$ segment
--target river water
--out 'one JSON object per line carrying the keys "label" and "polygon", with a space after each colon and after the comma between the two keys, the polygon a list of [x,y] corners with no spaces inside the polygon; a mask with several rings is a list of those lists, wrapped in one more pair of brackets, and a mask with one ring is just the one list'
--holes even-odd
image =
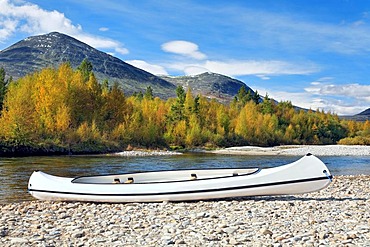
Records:
{"label": "river water", "polygon": [[[9,158],[0,158],[0,203],[11,203],[24,201],[35,200],[27,193],[27,185],[29,177],[34,170],[40,170],[53,175],[74,177],[78,176],[121,173],[145,171],[166,170],[197,168],[244,168],[256,167],[263,168],[279,166],[299,159],[301,157],[287,156],[252,156],[222,155],[195,153],[181,155],[165,156],[128,157],[99,155],[100,156],[55,156],[33,157]],[[326,164],[333,175],[354,175],[363,174],[370,175],[370,156],[324,156],[319,158]]]}

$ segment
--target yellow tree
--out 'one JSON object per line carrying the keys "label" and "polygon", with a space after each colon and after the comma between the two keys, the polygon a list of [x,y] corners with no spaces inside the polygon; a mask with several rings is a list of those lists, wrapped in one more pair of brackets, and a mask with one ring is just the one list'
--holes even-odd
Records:
{"label": "yellow tree", "polygon": [[39,73],[37,73],[37,79],[35,82],[35,87],[33,93],[33,100],[35,105],[35,109],[38,119],[38,128],[40,132],[49,135],[53,135],[56,130],[56,117],[57,111],[61,106],[64,102],[64,85],[57,83],[57,77],[55,69],[48,68],[43,70]]}
{"label": "yellow tree", "polygon": [[10,84],[5,98],[3,111],[0,120],[0,132],[4,139],[8,139],[14,141],[18,143],[20,142],[22,143],[34,139],[37,135],[36,119],[34,114],[35,110],[35,106],[32,100],[32,94],[34,85],[35,77],[34,75],[29,75],[22,78],[17,81]]}
{"label": "yellow tree", "polygon": [[187,132],[185,139],[185,141],[186,145],[190,147],[202,145],[203,144],[203,140],[202,131],[200,126],[199,121],[196,115],[194,114],[192,114],[188,122],[189,127],[188,128],[186,132]]}
{"label": "yellow tree", "polygon": [[257,105],[252,101],[248,101],[245,105],[241,110],[238,117],[236,119],[234,123],[235,127],[235,133],[243,138],[248,142],[252,142],[255,140],[255,136],[256,126],[258,118],[258,116]]}
{"label": "yellow tree", "polygon": [[368,120],[366,120],[363,126],[363,135],[366,137],[370,137],[370,121]]}
{"label": "yellow tree", "polygon": [[70,83],[69,92],[67,100],[67,104],[70,108],[71,112],[70,111],[72,121],[70,125],[74,128],[78,128],[83,122],[90,121],[92,120],[88,117],[92,114],[86,110],[92,110],[86,108],[86,103],[89,100],[90,96],[82,75],[80,71],[78,70],[73,73],[72,79]]}

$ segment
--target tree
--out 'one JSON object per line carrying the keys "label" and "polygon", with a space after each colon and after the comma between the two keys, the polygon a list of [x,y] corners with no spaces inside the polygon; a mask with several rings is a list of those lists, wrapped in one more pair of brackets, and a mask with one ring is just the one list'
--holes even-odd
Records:
{"label": "tree", "polygon": [[253,100],[255,104],[259,104],[260,102],[260,96],[257,90],[256,90],[254,94],[252,96],[252,100]]}
{"label": "tree", "polygon": [[175,103],[171,105],[171,109],[169,114],[168,116],[168,120],[173,123],[179,121],[184,120],[185,118],[185,109],[184,103],[185,105],[186,94],[184,89],[182,86],[178,86],[176,90],[177,97]]}
{"label": "tree", "polygon": [[242,107],[249,101],[252,99],[251,92],[250,90],[247,90],[245,85],[243,85],[239,90],[236,97],[236,101],[239,102],[239,106]]}
{"label": "tree", "polygon": [[144,97],[144,98],[148,100],[152,100],[154,99],[153,92],[153,88],[152,90],[151,86],[148,86],[145,92]]}
{"label": "tree", "polygon": [[274,105],[273,101],[269,98],[268,94],[266,92],[266,97],[265,95],[264,99],[261,104],[260,103],[261,109],[263,114],[273,114],[274,110]]}
{"label": "tree", "polygon": [[84,82],[87,82],[89,79],[91,71],[92,73],[93,67],[93,66],[91,62],[86,58],[85,58],[77,68],[82,74]]}
{"label": "tree", "polygon": [[109,92],[105,94],[102,100],[103,102],[101,109],[100,115],[103,121],[102,125],[104,125],[104,129],[108,130],[112,130],[117,126],[124,121],[125,115],[132,113],[131,106],[127,103],[125,98],[124,93],[119,87],[118,83],[116,81]]}
{"label": "tree", "polygon": [[6,94],[9,83],[12,79],[11,76],[9,79],[5,79],[6,77],[6,73],[3,67],[1,67],[0,70],[0,115],[3,108],[4,99]]}
{"label": "tree", "polygon": [[6,139],[10,140],[16,143],[24,143],[37,136],[37,130],[34,117],[35,115],[35,108],[34,104],[32,100],[32,94],[34,90],[34,83],[37,77],[34,75],[29,75],[20,79],[16,82],[9,85],[4,103],[4,107],[1,118],[0,123],[0,136],[2,136]]}

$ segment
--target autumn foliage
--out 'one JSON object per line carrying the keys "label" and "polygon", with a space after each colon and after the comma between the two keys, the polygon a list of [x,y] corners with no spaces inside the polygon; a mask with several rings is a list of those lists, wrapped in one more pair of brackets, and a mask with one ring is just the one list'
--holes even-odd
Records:
{"label": "autumn foliage", "polygon": [[114,83],[110,86],[106,80],[101,85],[96,78],[89,64],[83,64],[75,71],[67,62],[56,69],[48,68],[22,78],[9,84],[3,101],[0,122],[0,146],[3,152],[23,151],[64,153],[69,152],[103,152],[122,149],[129,145],[152,148],[161,147],[214,147],[238,145],[253,145],[268,146],[284,144],[333,144],[337,143],[370,144],[370,122],[341,121],[336,115],[319,111],[310,111],[296,110],[290,102],[275,103],[267,97],[262,101],[242,89],[230,105],[224,105],[214,100],[210,100],[200,95],[193,96],[190,89],[186,91],[181,87],[176,88],[177,98],[164,100],[154,97],[150,86],[144,94],[140,92],[130,97],[125,96],[118,84]]}

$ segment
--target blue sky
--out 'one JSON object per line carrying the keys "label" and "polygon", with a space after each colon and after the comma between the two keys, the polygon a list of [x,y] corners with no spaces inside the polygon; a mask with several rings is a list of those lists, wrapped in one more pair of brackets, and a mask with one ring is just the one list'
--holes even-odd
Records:
{"label": "blue sky", "polygon": [[356,114],[370,107],[370,1],[360,0],[294,0],[270,0],[220,1],[184,0],[180,1],[166,0],[151,1],[107,0],[61,0],[57,1],[43,0],[0,0],[0,51],[14,43],[29,36],[58,31],[72,36],[98,49],[109,53],[135,66],[156,74],[179,75],[193,75],[208,71],[227,75],[241,80],[262,95],[267,94],[278,101],[289,100],[295,105],[306,108],[321,109],[343,115]]}

